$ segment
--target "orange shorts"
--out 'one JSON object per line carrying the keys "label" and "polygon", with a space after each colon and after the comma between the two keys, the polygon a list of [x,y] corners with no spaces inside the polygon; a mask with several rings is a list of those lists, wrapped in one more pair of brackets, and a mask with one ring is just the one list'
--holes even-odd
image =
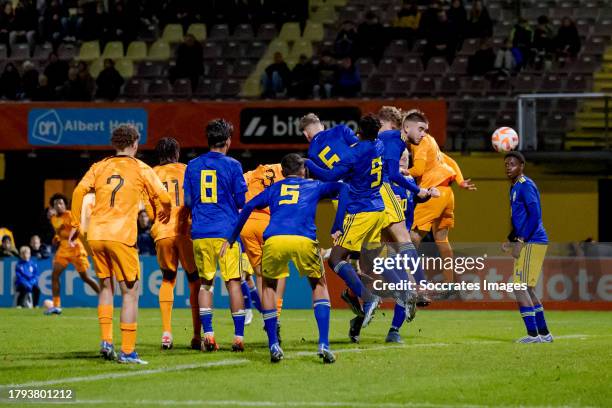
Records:
{"label": "orange shorts", "polygon": [[240,238],[243,245],[243,249],[246,254],[252,266],[255,267],[261,265],[263,252],[262,249],[264,244],[263,233],[269,223],[270,217],[260,213],[252,213],[246,222],[240,234]]}
{"label": "orange shorts", "polygon": [[413,228],[422,231],[430,231],[432,227],[436,230],[454,227],[454,195],[451,186],[441,186],[436,187],[440,192],[440,197],[432,198],[424,203],[417,204],[414,213],[414,219]]}
{"label": "orange shorts", "polygon": [[55,264],[60,265],[63,269],[67,268],[69,264],[73,264],[76,270],[80,273],[84,272],[88,270],[90,266],[85,250],[82,245],[77,245],[77,247],[71,248],[60,247],[56,253],[52,263]]}
{"label": "orange shorts", "polygon": [[113,276],[120,282],[125,281],[132,282],[140,279],[140,263],[138,255],[138,251],[135,246],[131,246],[115,241],[90,240],[89,244],[92,250],[93,256],[93,260],[96,274],[99,279],[109,278]]}
{"label": "orange shorts", "polygon": [[177,271],[179,261],[186,273],[192,273],[196,272],[193,249],[193,244],[190,238],[186,236],[175,236],[177,237],[164,238],[156,241],[156,245],[157,257],[159,265],[162,270],[169,270],[175,272]]}

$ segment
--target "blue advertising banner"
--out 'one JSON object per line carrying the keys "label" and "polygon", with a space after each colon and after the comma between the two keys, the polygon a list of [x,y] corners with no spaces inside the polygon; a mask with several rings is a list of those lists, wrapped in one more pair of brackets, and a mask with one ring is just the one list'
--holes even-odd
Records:
{"label": "blue advertising banner", "polygon": [[69,146],[73,145],[92,146],[109,146],[110,135],[113,129],[123,124],[130,124],[136,127],[141,135],[140,143],[144,144],[147,139],[147,126],[148,118],[147,111],[143,108],[64,108],[46,109],[34,108],[28,112],[28,143],[35,146]]}
{"label": "blue advertising banner", "polygon": [[[61,276],[62,307],[97,307],[97,296],[80,278],[71,264]],[[139,305],[145,308],[155,308],[159,307],[158,296],[162,278],[162,273],[158,265],[156,257],[150,256],[141,256],[142,281]],[[306,278],[301,278],[295,269],[291,266],[291,276],[288,278],[283,307],[297,309],[308,309],[312,307],[311,289]],[[0,307],[15,307],[15,298],[14,283],[17,258],[0,260]],[[44,299],[51,298],[51,280],[52,266],[51,259],[37,261],[41,272],[39,283],[41,294],[40,305]],[[174,307],[189,307],[189,287],[183,270],[179,269],[175,290]],[[229,308],[229,299],[227,291],[221,279],[217,277],[215,282],[214,299],[214,307],[219,308]],[[119,307],[121,303],[120,292],[116,286],[115,306]],[[88,274],[94,275],[93,269]]]}

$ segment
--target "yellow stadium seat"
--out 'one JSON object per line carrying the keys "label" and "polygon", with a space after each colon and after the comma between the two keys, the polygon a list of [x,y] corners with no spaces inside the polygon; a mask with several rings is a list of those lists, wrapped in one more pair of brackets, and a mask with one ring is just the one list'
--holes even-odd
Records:
{"label": "yellow stadium seat", "polygon": [[188,34],[192,34],[198,41],[202,41],[206,39],[207,37],[207,29],[205,24],[198,23],[194,23],[189,26],[187,32]]}
{"label": "yellow stadium seat", "polygon": [[82,43],[79,53],[78,59],[85,61],[92,61],[100,57],[100,47],[98,41],[91,41]]}
{"label": "yellow stadium seat", "polygon": [[263,57],[265,58],[260,59],[257,64],[251,76],[257,76],[259,79],[263,73],[268,66],[274,62],[271,58],[267,58]]}
{"label": "yellow stadium seat", "polygon": [[302,38],[310,41],[319,42],[324,39],[324,29],[321,23],[308,20],[306,24]]}
{"label": "yellow stadium seat", "polygon": [[131,78],[134,74],[134,67],[132,61],[127,59],[121,59],[117,61],[115,67],[119,73],[120,73],[123,78]]}
{"label": "yellow stadium seat", "polygon": [[126,59],[137,60],[143,60],[147,58],[147,44],[143,41],[134,41],[129,44],[126,55]]}
{"label": "yellow stadium seat", "polygon": [[309,9],[311,10],[321,6],[325,4],[326,3],[325,0],[309,0]]}
{"label": "yellow stadium seat", "polygon": [[313,50],[311,42],[307,40],[300,40],[295,42],[287,58],[294,60],[299,60],[299,56],[303,54],[310,58],[313,54]]}
{"label": "yellow stadium seat", "polygon": [[248,79],[244,81],[240,95],[241,97],[248,98],[256,98],[260,96],[262,92],[261,85],[261,80],[259,76],[251,75]]}
{"label": "yellow stadium seat", "polygon": [[170,59],[171,53],[169,43],[163,40],[158,40],[152,44],[149,51],[148,60],[155,60],[159,61],[166,60]]}
{"label": "yellow stadium seat", "polygon": [[293,56],[289,56],[285,61],[289,69],[293,70],[293,69],[297,64],[299,61],[299,59],[295,59]]}
{"label": "yellow stadium seat", "polygon": [[279,34],[278,38],[287,42],[293,41],[297,41],[301,36],[301,32],[300,28],[299,23],[295,22],[288,22],[284,23]]}
{"label": "yellow stadium seat", "polygon": [[169,43],[175,43],[183,41],[183,30],[181,24],[167,24],[163,31],[162,39]]}
{"label": "yellow stadium seat", "polygon": [[335,10],[333,6],[325,5],[321,5],[323,6],[318,7],[316,11],[310,14],[310,20],[324,24],[331,24],[335,22],[336,18],[336,14]]}
{"label": "yellow stadium seat", "polygon": [[97,59],[93,61],[92,61],[89,67],[89,71],[90,75],[94,78],[97,78],[99,74],[103,69],[104,68],[102,59]]}
{"label": "yellow stadium seat", "polygon": [[325,4],[337,7],[341,7],[346,5],[347,4],[347,0],[326,0],[325,3]]}
{"label": "yellow stadium seat", "polygon": [[123,46],[122,42],[118,41],[113,41],[108,43],[107,43],[101,56],[102,59],[109,58],[115,60],[123,58],[124,54]]}
{"label": "yellow stadium seat", "polygon": [[289,53],[289,47],[286,41],[277,38],[277,39],[271,41],[265,54],[264,58],[272,58],[275,53],[280,52],[285,58]]}

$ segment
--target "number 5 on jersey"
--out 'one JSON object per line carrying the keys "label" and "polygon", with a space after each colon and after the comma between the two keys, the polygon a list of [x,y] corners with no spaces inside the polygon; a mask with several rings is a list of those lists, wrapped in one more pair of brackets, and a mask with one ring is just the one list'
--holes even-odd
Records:
{"label": "number 5 on jersey", "polygon": [[201,203],[217,203],[217,179],[216,170],[201,170]]}
{"label": "number 5 on jersey", "polygon": [[377,178],[371,184],[372,188],[376,187],[380,185],[382,180],[382,162],[381,157],[376,157],[378,158],[373,159],[371,165],[371,175],[375,176]]}
{"label": "number 5 on jersey", "polygon": [[295,204],[298,202],[299,194],[299,185],[295,185],[283,184],[281,187],[280,197],[285,199],[279,200],[279,205],[288,204]]}

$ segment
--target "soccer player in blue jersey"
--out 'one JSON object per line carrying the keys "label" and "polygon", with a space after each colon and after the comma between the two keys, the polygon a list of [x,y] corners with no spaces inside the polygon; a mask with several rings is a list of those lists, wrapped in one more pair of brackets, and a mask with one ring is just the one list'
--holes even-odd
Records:
{"label": "soccer player in blue jersey", "polygon": [[271,216],[270,222],[263,235],[265,241],[263,246],[262,269],[263,282],[262,303],[264,322],[269,341],[271,361],[277,362],[284,358],[277,337],[277,313],[275,299],[275,293],[278,280],[288,276],[288,263],[293,262],[300,274],[308,277],[312,290],[314,312],[319,331],[318,354],[325,363],[333,363],[336,359],[329,346],[330,302],[318,243],[316,239],[316,226],[314,221],[318,202],[324,198],[331,198],[337,195],[343,187],[342,183],[325,183],[313,180],[305,179],[304,159],[296,154],[288,154],[281,160],[282,172],[286,178],[273,184],[246,204],[232,233],[228,234],[228,238],[221,251],[221,255],[232,247],[249,216],[253,210],[269,207]]}
{"label": "soccer player in blue jersey", "polygon": [[238,210],[244,206],[247,188],[244,178],[241,164],[235,159],[225,156],[231,144],[232,124],[222,119],[217,119],[207,123],[206,134],[210,151],[190,161],[186,169],[184,183],[185,204],[191,209],[192,221],[191,235],[193,240],[194,256],[201,283],[199,298],[200,318],[203,330],[202,351],[215,351],[219,348],[215,340],[212,322],[213,316],[213,287],[216,271],[218,266],[229,294],[231,310],[235,329],[232,351],[244,351],[243,341],[245,320],[244,302],[241,287],[241,257],[239,245],[235,245],[222,256],[219,255],[221,247],[238,219]]}
{"label": "soccer player in blue jersey", "polygon": [[301,118],[299,126],[300,130],[309,142],[308,157],[311,160],[318,166],[327,169],[333,169],[334,165],[342,161],[348,153],[348,149],[359,141],[354,132],[347,125],[338,125],[329,129],[325,129],[319,118],[314,113],[310,113]]}
{"label": "soccer player in blue jersey", "polygon": [[[342,160],[334,164],[331,170],[320,167],[312,160],[307,160],[306,164],[312,175],[324,181],[335,181],[342,180],[350,186],[345,198],[341,196],[337,213],[342,217],[346,209],[343,231],[336,231],[334,235],[335,241],[329,260],[329,265],[347,284],[352,291],[364,301],[364,327],[368,325],[379,302],[379,298],[368,291],[362,283],[352,265],[345,260],[351,252],[360,252],[365,244],[380,243],[381,230],[388,224],[380,191],[382,180],[382,168],[383,144],[377,139],[380,123],[374,115],[368,115],[359,120],[359,142],[347,149]],[[362,270],[367,268],[360,259]]]}
{"label": "soccer player in blue jersey", "polygon": [[504,249],[510,251],[515,259],[514,264],[514,283],[522,283],[527,285],[526,290],[514,290],[520,312],[527,330],[527,335],[516,341],[520,343],[548,343],[553,341],[553,337],[547,327],[541,302],[536,295],[535,290],[542,268],[547,249],[548,239],[542,220],[542,212],[539,192],[535,183],[524,175],[525,159],[521,152],[511,151],[505,155],[505,172],[512,184],[510,191],[510,198],[512,231],[508,237],[510,242],[504,243]]}

